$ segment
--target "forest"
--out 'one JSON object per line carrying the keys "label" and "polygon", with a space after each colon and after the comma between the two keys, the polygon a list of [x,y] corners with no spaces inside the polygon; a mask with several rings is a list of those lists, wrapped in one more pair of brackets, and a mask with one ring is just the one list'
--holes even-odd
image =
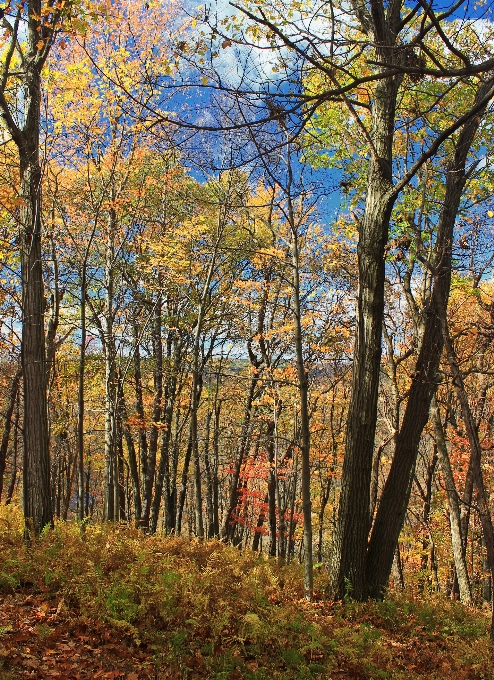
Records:
{"label": "forest", "polygon": [[[494,210],[490,131],[494,106],[494,20],[490,3],[407,1],[242,0],[202,6],[170,0],[26,0],[0,8],[0,547],[0,678],[34,677],[223,678],[492,678],[494,543],[492,507],[494,452]],[[99,638],[106,641],[96,669],[85,656]]]}

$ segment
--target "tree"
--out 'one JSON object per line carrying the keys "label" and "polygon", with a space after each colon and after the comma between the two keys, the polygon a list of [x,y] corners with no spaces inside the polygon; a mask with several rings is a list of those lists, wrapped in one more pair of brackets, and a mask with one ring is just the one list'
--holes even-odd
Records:
{"label": "tree", "polygon": [[[332,559],[332,594],[342,598],[350,584],[354,597],[381,596],[389,576],[397,538],[396,528],[404,521],[403,499],[408,500],[410,462],[416,458],[420,432],[427,418],[430,399],[416,381],[404,424],[412,429],[412,410],[420,400],[420,419],[411,439],[403,429],[396,442],[407,451],[399,454],[382,499],[368,548],[370,493],[376,430],[384,306],[385,254],[392,212],[398,198],[424,165],[438,153],[445,141],[483,112],[494,91],[488,75],[494,64],[487,43],[466,24],[460,32],[450,20],[459,3],[438,14],[429,6],[417,3],[410,8],[399,2],[357,3],[317,14],[318,22],[312,22],[312,12],[290,4],[235,5],[238,16],[211,19],[212,33],[203,32],[197,42],[186,45],[189,52],[196,50],[212,100],[218,102],[219,122],[202,125],[178,119],[184,127],[215,129],[249,128],[255,138],[262,124],[274,120],[289,129],[292,140],[325,102],[331,102],[342,126],[353,120],[366,145],[366,202],[359,223],[358,267],[359,285],[351,399],[349,409],[339,514]],[[274,71],[282,74],[275,86],[265,81],[261,86],[253,80],[261,72],[249,63],[238,87],[228,83],[215,61],[232,43],[268,51]],[[413,121],[421,120],[428,136],[410,150],[411,162],[399,168],[395,146],[402,117],[400,103],[403,92],[413,89],[427,91],[425,100],[416,97]],[[463,82],[466,77],[470,94],[435,127],[428,115]],[[430,334],[426,335],[419,367],[429,378]],[[475,98],[476,83],[484,79],[486,85]],[[274,136],[270,149],[280,148],[280,140]],[[470,56],[474,46],[475,60]]]}
{"label": "tree", "polygon": [[[41,74],[62,21],[76,9],[63,2],[58,3],[30,0],[23,5],[19,5],[7,18],[2,11],[4,56],[0,77],[0,113],[5,129],[17,146],[19,165],[19,195],[21,202],[18,216],[22,287],[22,335],[21,356],[24,390],[24,450],[23,481],[24,512],[27,534],[38,534],[43,527],[53,523],[50,491],[49,433],[47,413],[45,329],[44,325],[45,303],[41,255],[42,207],[42,172],[40,162],[40,137],[42,82]],[[17,96],[21,97],[23,111],[19,122],[16,110]],[[26,26],[26,40],[22,41],[20,31]]]}

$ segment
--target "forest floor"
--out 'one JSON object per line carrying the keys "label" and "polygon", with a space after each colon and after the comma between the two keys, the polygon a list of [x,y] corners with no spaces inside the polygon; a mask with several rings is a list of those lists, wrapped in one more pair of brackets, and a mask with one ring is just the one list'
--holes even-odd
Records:
{"label": "forest floor", "polygon": [[326,577],[320,569],[316,576],[316,602],[309,603],[302,599],[302,574],[299,565],[277,566],[273,561],[214,542],[145,536],[124,526],[89,525],[83,533],[76,524],[59,524],[29,547],[23,543],[20,516],[2,507],[0,511],[0,680],[23,678],[47,679],[122,678],[127,680],[196,678],[237,679],[379,679],[494,679],[494,662],[488,637],[488,614],[436,596],[392,595],[381,603],[329,602],[322,597]]}

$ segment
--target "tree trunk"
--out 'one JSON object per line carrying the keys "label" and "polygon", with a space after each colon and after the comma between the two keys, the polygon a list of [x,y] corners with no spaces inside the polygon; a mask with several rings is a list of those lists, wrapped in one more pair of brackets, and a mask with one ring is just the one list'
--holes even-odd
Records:
{"label": "tree trunk", "polygon": [[45,304],[41,252],[41,170],[39,162],[40,76],[36,70],[28,67],[31,72],[24,94],[26,115],[25,130],[25,147],[20,152],[20,196],[22,203],[20,210],[22,232],[21,237],[22,248],[21,259],[22,281],[22,332],[21,359],[24,387],[24,426],[23,500],[27,535],[32,531],[36,536],[46,526],[53,526],[50,486],[50,467],[48,413],[47,409],[44,316]]}
{"label": "tree trunk", "polygon": [[[383,596],[389,579],[395,550],[407,510],[412,480],[421,434],[428,420],[431,401],[434,393],[443,342],[440,319],[448,300],[451,276],[451,259],[453,231],[462,191],[466,180],[465,165],[473,140],[481,120],[481,111],[479,116],[471,119],[464,127],[460,133],[454,156],[449,165],[447,173],[445,198],[439,222],[436,249],[435,279],[430,303],[426,313],[425,326],[405,412],[397,439],[393,462],[380,501],[369,544],[366,563],[367,595],[378,598]],[[475,101],[482,101],[493,85],[490,80],[479,88]]]}
{"label": "tree trunk", "polygon": [[237,523],[234,518],[234,514],[237,506],[239,496],[238,491],[238,487],[241,468],[245,457],[249,440],[249,433],[255,389],[259,379],[257,375],[251,378],[247,400],[244,413],[240,443],[230,484],[229,497],[227,503],[227,508],[223,522],[222,531],[222,538],[232,540]]}
{"label": "tree trunk", "polygon": [[[360,600],[367,596],[365,566],[369,524],[370,500],[370,486],[377,415],[377,406],[380,371],[385,270],[384,248],[388,240],[389,221],[394,201],[391,197],[391,165],[395,109],[399,78],[389,78],[377,83],[372,110],[372,126],[371,137],[374,147],[369,162],[368,189],[364,216],[359,228],[358,260],[359,280],[356,333],[353,364],[352,391],[347,422],[345,454],[342,475],[339,513],[333,546],[331,591],[334,597],[341,598],[350,590],[353,597]],[[379,48],[378,52],[383,61],[393,60],[390,50]],[[388,46],[393,45],[395,38],[390,35]]]}
{"label": "tree trunk", "polygon": [[81,296],[80,311],[81,331],[80,354],[78,384],[78,394],[77,443],[78,473],[78,518],[80,522],[84,519],[85,506],[84,501],[84,421],[85,401],[84,396],[85,374],[86,342],[86,311],[87,279],[87,264],[85,260],[83,264],[81,279]]}
{"label": "tree trunk", "polygon": [[275,443],[274,439],[275,433],[275,420],[270,420],[268,424],[266,433],[267,443],[268,481],[268,514],[269,536],[270,540],[269,545],[269,557],[276,557],[276,545],[277,547],[276,534],[277,525],[276,516],[276,482],[274,464],[274,457]]}
{"label": "tree trunk", "polygon": [[[143,398],[142,377],[140,351],[140,336],[136,321],[132,326],[133,330],[134,350],[133,358],[134,366],[134,375],[136,402],[136,410],[140,420],[139,433],[139,448],[142,480],[147,477],[147,467],[148,453],[147,438]],[[141,521],[141,514],[138,519]]]}
{"label": "tree trunk", "polygon": [[304,522],[304,592],[307,599],[312,600],[313,594],[313,557],[312,534],[312,508],[310,490],[310,431],[308,401],[308,372],[305,367],[303,352],[302,313],[300,301],[300,273],[298,234],[294,226],[293,214],[290,199],[289,203],[292,228],[292,249],[294,313],[295,317],[294,340],[296,355],[300,412],[301,448],[302,470],[301,480],[302,492],[302,502]]}
{"label": "tree trunk", "polygon": [[468,605],[472,603],[472,594],[465,556],[461,526],[461,517],[457,491],[444,435],[443,427],[436,398],[432,397],[431,412],[434,429],[434,434],[438,452],[440,465],[444,479],[448,498],[452,545],[455,567],[461,602]]}
{"label": "tree trunk", "polygon": [[[22,299],[21,363],[23,374],[24,398],[23,501],[26,539],[38,534],[46,526],[53,526],[53,518],[50,478],[49,428],[48,423],[44,316],[45,310],[41,240],[41,223],[42,201],[41,193],[42,175],[40,160],[40,132],[41,72],[52,44],[60,14],[56,8],[52,8],[49,25],[41,17],[41,4],[31,0],[19,8],[13,27],[5,37],[10,37],[11,42],[4,51],[1,70],[0,103],[0,114],[19,152],[19,229]],[[14,52],[19,51],[19,21],[23,26],[22,70],[18,73],[24,90],[11,102],[5,97],[5,88],[12,73]]]}
{"label": "tree trunk", "polygon": [[[177,380],[181,355],[181,344],[178,339],[174,352],[172,372],[166,382],[165,395],[164,424],[164,429],[162,437],[162,441],[160,462],[156,478],[154,496],[151,510],[150,533],[155,533],[157,528],[158,518],[162,497],[165,496],[165,516],[168,518],[170,511],[170,495],[171,491],[170,468],[170,451],[173,415],[177,393]],[[172,525],[167,518],[165,524],[165,530],[168,534]],[[168,345],[168,358],[170,358],[171,348],[171,341],[169,338]]]}
{"label": "tree trunk", "polygon": [[135,524],[139,528],[141,517],[142,508],[141,504],[140,483],[137,461],[137,457],[131,431],[127,423],[127,412],[121,376],[119,373],[117,381],[118,383],[118,410],[123,434],[126,442],[128,455],[130,474],[132,482],[132,486]]}
{"label": "tree trunk", "polygon": [[[104,327],[100,324],[97,316],[93,312],[94,319],[97,324],[104,352],[105,364],[105,452],[104,475],[104,498],[103,519],[109,521],[118,521],[119,517],[117,445],[116,437],[117,401],[117,385],[116,350],[114,332],[114,321],[115,243],[115,238],[117,223],[115,210],[111,208],[109,212],[105,251],[105,267],[104,278],[105,282],[104,321]],[[113,186],[110,198],[115,199]]]}
{"label": "tree trunk", "polygon": [[149,443],[149,449],[145,475],[143,473],[143,504],[141,522],[141,526],[145,531],[149,531],[149,524],[153,494],[153,488],[155,480],[158,441],[160,430],[159,426],[162,412],[163,386],[163,359],[162,336],[162,295],[159,291],[154,309],[153,340],[154,368],[154,390],[153,421],[151,428]]}
{"label": "tree trunk", "polygon": [[19,432],[20,410],[20,395],[18,389],[16,400],[16,407],[14,425],[12,470],[7,493],[5,504],[10,504],[13,496],[16,484],[17,478],[18,450]]}
{"label": "tree trunk", "polygon": [[21,368],[18,368],[14,376],[11,387],[7,409],[5,415],[5,421],[4,430],[0,447],[0,501],[2,494],[9,440],[12,426],[12,418],[16,402],[22,372]]}

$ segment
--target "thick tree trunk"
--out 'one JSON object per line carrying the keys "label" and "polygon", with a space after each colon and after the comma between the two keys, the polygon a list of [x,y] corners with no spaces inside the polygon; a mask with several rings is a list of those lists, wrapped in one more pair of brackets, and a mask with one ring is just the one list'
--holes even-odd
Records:
{"label": "thick tree trunk", "polygon": [[[21,7],[9,35],[12,42],[4,51],[0,92],[0,114],[19,152],[19,233],[21,272],[22,303],[21,365],[23,372],[24,398],[23,502],[26,527],[25,536],[38,535],[44,526],[53,526],[53,518],[50,479],[49,428],[48,423],[44,316],[45,310],[41,240],[41,196],[42,174],[39,155],[41,90],[41,72],[52,43],[60,16],[54,7],[49,24],[41,19],[41,3],[31,0]],[[12,71],[14,53],[20,51],[19,34],[19,20],[23,26],[22,69],[15,75],[21,79],[23,91],[13,100],[5,97],[5,89]]]}
{"label": "thick tree trunk", "polygon": [[[443,343],[440,319],[448,300],[451,276],[451,259],[453,231],[462,191],[466,180],[465,165],[473,140],[481,120],[481,116],[477,116],[464,126],[459,136],[454,157],[448,166],[445,197],[439,223],[436,250],[436,275],[430,304],[427,310],[421,346],[414,373],[405,412],[397,439],[393,462],[381,497],[368,548],[366,570],[368,587],[367,594],[373,597],[382,597],[390,576],[394,553],[406,514],[419,443],[423,429],[428,421],[430,405],[434,391]],[[490,81],[479,88],[476,98],[476,103],[484,98],[492,85]]]}
{"label": "thick tree trunk", "polygon": [[365,213],[359,231],[358,257],[359,283],[356,332],[353,363],[352,392],[347,423],[345,456],[342,475],[339,513],[333,546],[331,591],[333,596],[342,599],[348,589],[356,599],[366,598],[365,562],[369,527],[370,487],[377,415],[377,405],[380,371],[385,269],[384,249],[388,239],[389,220],[393,203],[390,199],[391,181],[391,158],[397,86],[396,79],[390,79],[377,84],[373,112],[372,138],[375,145],[375,154],[371,155]]}
{"label": "thick tree trunk", "polygon": [[44,316],[45,304],[41,252],[41,170],[39,162],[39,130],[40,76],[33,68],[25,92],[25,109],[28,119],[25,123],[25,148],[20,151],[20,197],[23,202],[20,209],[22,233],[21,237],[22,249],[21,258],[22,280],[22,334],[21,359],[24,387],[24,425],[23,496],[27,535],[32,531],[36,535],[46,526],[53,526],[50,483],[49,429],[48,424]]}

